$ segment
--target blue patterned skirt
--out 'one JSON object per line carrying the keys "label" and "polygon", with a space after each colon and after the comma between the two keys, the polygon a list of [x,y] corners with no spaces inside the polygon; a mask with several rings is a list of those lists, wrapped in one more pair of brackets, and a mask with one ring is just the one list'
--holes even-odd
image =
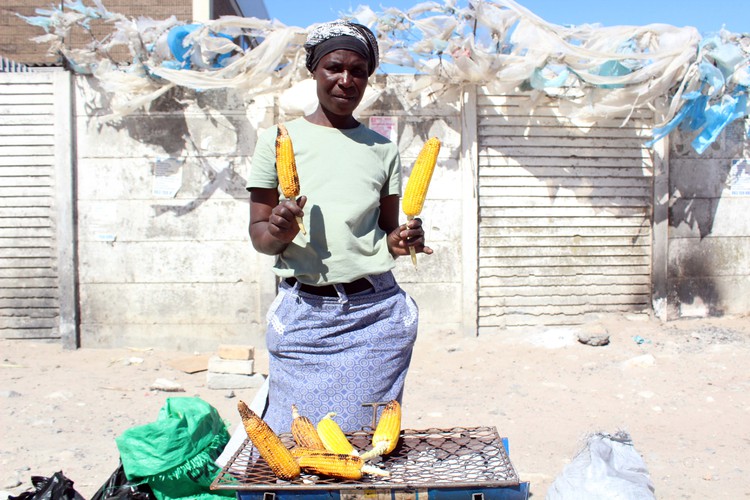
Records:
{"label": "blue patterned skirt", "polygon": [[373,408],[362,404],[401,399],[417,331],[418,311],[416,304],[397,284],[391,272],[368,277],[373,286],[372,290],[347,296],[338,285],[339,297],[323,297],[298,291],[298,285],[280,284],[279,293],[268,311],[266,340],[269,353],[269,393],[264,419],[276,433],[289,432],[292,418],[291,405],[295,403],[301,414],[316,422],[329,412],[337,412],[335,419],[344,431],[353,431],[372,426]]}

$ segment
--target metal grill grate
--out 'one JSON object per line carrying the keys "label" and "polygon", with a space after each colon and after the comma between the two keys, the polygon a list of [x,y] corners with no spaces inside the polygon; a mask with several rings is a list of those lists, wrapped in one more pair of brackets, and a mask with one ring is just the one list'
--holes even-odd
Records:
{"label": "metal grill grate", "polygon": [[[378,465],[391,474],[387,477],[365,476],[357,481],[335,479],[304,474],[293,481],[281,481],[275,477],[265,461],[259,456],[248,439],[221,471],[212,484],[211,489],[258,490],[366,489],[408,489],[446,487],[494,487],[515,486],[519,484],[519,479],[495,427],[482,427],[466,428],[458,427],[450,429],[403,430],[397,448]],[[346,434],[354,446],[361,451],[367,449],[373,432],[360,431]],[[295,446],[291,434],[282,434],[281,439],[288,448]]]}

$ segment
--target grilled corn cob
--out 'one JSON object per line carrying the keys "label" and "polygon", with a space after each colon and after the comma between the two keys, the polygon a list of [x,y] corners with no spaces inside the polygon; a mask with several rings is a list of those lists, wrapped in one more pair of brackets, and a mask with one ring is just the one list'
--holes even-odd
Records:
{"label": "grilled corn cob", "polygon": [[[440,139],[433,137],[426,141],[415,162],[414,166],[407,182],[402,203],[403,210],[409,221],[421,213],[423,206],[441,146]],[[413,247],[409,247],[412,261],[416,267],[416,253]]]}
{"label": "grilled corn cob", "polygon": [[326,415],[318,422],[317,427],[318,434],[326,449],[332,452],[352,455],[356,456],[360,454],[357,451],[349,441],[337,423],[332,419],[337,413],[331,412]]}
{"label": "grilled corn cob", "polygon": [[295,459],[296,460],[302,456],[306,454],[308,454],[314,451],[328,451],[326,450],[318,450],[310,448],[298,446],[291,448],[290,452]]}
{"label": "grilled corn cob", "polygon": [[[280,123],[277,128],[277,134],[275,144],[277,174],[281,190],[284,197],[294,201],[300,192],[300,187],[292,141],[284,124]],[[301,232],[306,235],[306,231],[301,217],[296,217]]]}
{"label": "grilled corn cob", "polygon": [[249,439],[277,477],[286,480],[293,479],[301,474],[300,468],[291,453],[284,445],[280,439],[264,421],[242,401],[238,401],[238,409],[245,429]]}
{"label": "grilled corn cob", "polygon": [[382,412],[371,441],[373,448],[360,456],[366,460],[378,456],[390,454],[395,449],[400,435],[401,428],[401,409],[400,404],[395,399],[386,404]]}
{"label": "grilled corn cob", "polygon": [[345,479],[356,480],[361,478],[363,474],[370,474],[374,475],[389,476],[388,472],[370,465],[366,465],[361,457],[321,450],[300,450],[297,454],[296,459],[301,469],[312,474],[323,475],[341,479]]}
{"label": "grilled corn cob", "polygon": [[291,427],[291,432],[297,445],[304,448],[324,450],[325,446],[321,439],[315,426],[308,417],[300,415],[296,406],[292,404],[292,413],[293,419]]}

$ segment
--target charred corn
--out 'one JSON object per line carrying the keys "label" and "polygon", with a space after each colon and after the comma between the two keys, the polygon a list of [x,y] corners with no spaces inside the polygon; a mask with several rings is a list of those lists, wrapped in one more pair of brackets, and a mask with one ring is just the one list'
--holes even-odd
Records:
{"label": "charred corn", "polygon": [[[280,188],[284,197],[291,200],[295,200],[300,193],[300,186],[293,146],[290,136],[284,124],[279,123],[277,129],[277,134],[275,143],[276,165],[278,179]],[[296,217],[301,232],[306,235],[306,231],[303,223],[301,217]]]}
{"label": "charred corn", "polygon": [[309,418],[300,414],[296,405],[292,405],[292,419],[291,432],[296,443],[300,447],[304,448],[324,450],[325,448],[324,444],[319,436],[315,426]]}
{"label": "charred corn", "polygon": [[[426,141],[415,162],[414,166],[407,182],[402,203],[403,210],[409,221],[421,213],[441,146],[440,140],[436,137],[432,137]],[[409,247],[412,261],[416,267],[416,253],[413,247]]]}
{"label": "charred corn", "polygon": [[386,404],[382,412],[371,441],[372,449],[361,455],[364,460],[378,456],[386,455],[392,452],[397,445],[401,429],[401,409],[400,404],[395,399]]}
{"label": "charred corn", "polygon": [[357,451],[349,441],[339,425],[332,419],[337,413],[331,412],[324,416],[317,424],[317,432],[326,450],[333,452],[352,455],[356,456],[360,454]]}
{"label": "charred corn", "polygon": [[288,480],[298,477],[301,471],[299,466],[290,452],[273,431],[263,420],[242,401],[238,401],[238,409],[245,429],[249,439],[277,477],[281,479]]}
{"label": "charred corn", "polygon": [[295,459],[296,460],[302,456],[306,454],[308,454],[314,451],[328,451],[326,450],[318,450],[310,448],[295,446],[290,451],[290,452]]}
{"label": "charred corn", "polygon": [[365,474],[388,476],[388,472],[373,466],[366,465],[361,457],[321,450],[309,450],[305,451],[300,451],[296,459],[301,469],[306,472],[318,475],[323,475],[340,479],[346,479],[355,480],[359,479]]}

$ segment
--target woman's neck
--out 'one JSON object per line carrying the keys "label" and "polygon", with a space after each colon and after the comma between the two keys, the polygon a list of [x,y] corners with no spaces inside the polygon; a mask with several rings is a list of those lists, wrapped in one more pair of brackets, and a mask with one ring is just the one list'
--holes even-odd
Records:
{"label": "woman's neck", "polygon": [[359,126],[359,122],[351,115],[339,115],[328,112],[319,105],[312,114],[306,116],[305,118],[310,122],[317,125],[341,129],[351,129]]}

